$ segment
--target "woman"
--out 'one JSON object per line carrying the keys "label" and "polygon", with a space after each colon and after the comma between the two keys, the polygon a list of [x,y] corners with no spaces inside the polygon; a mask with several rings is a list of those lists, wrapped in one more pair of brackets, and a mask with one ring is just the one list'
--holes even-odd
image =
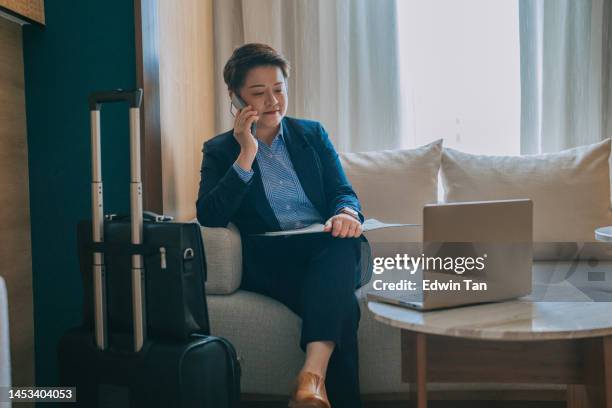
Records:
{"label": "woman", "polygon": [[[243,277],[241,288],[269,296],[282,302],[302,318],[301,348],[306,352],[305,362],[298,376],[289,407],[326,407],[360,407],[358,371],[357,332],[360,311],[354,292],[360,285],[361,257],[361,224],[363,220],[358,199],[344,173],[335,151],[323,127],[317,122],[286,117],[289,63],[272,48],[263,44],[246,44],[236,49],[224,67],[224,78],[230,98],[238,96],[246,106],[236,112],[233,130],[218,135],[204,144],[200,186],[196,205],[198,221],[204,226],[225,227],[231,221],[240,229],[243,242]],[[254,233],[299,228],[316,222],[325,223],[325,233],[279,237],[254,237]],[[255,121],[257,127],[254,136],[250,129]]]}

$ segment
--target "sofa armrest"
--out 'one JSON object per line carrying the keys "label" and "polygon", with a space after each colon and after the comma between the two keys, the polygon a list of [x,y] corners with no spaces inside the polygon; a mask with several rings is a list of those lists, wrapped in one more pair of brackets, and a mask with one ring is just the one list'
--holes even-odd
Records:
{"label": "sofa armrest", "polygon": [[242,277],[242,250],[241,237],[237,227],[230,223],[227,228],[219,228],[201,227],[207,266],[207,275],[206,290],[207,294],[213,294],[217,295],[234,293],[239,287]]}

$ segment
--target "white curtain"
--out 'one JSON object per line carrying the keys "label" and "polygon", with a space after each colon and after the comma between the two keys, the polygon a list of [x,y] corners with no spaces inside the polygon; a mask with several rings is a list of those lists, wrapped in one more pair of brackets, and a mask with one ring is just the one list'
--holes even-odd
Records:
{"label": "white curtain", "polygon": [[521,56],[521,154],[557,151],[582,144],[595,142],[612,136],[612,94],[611,71],[612,37],[610,27],[612,16],[610,0],[519,0]]}
{"label": "white curtain", "polygon": [[282,53],[290,62],[292,67],[288,88],[289,96],[288,115],[320,121],[328,132],[338,151],[360,151],[396,148],[400,145],[399,102],[399,83],[395,0],[214,0],[214,22],[216,101],[216,127],[219,132],[230,129],[233,123],[229,110],[229,101],[222,75],[223,67],[235,47],[250,42],[267,43]]}

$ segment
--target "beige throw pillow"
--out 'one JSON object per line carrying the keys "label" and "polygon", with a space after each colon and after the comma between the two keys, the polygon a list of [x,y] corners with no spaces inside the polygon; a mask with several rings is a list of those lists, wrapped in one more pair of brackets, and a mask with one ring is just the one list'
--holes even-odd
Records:
{"label": "beige throw pillow", "polygon": [[447,202],[528,198],[533,199],[534,211],[534,243],[539,244],[550,242],[583,242],[594,241],[594,228],[605,225],[612,225],[612,213],[610,207],[610,168],[609,163],[611,147],[610,138],[601,142],[549,154],[516,156],[495,156],[475,155],[448,148],[444,149],[442,156],[441,176]]}
{"label": "beige throw pillow", "polygon": [[[345,172],[359,198],[364,216],[368,218],[375,218],[381,221],[393,223],[422,223],[422,213],[424,204],[437,202],[437,180],[442,149],[442,139],[421,147],[407,150],[392,150],[339,154]],[[371,242],[387,242],[391,243],[418,242],[422,240],[422,228],[394,228],[369,232],[365,234]]]}

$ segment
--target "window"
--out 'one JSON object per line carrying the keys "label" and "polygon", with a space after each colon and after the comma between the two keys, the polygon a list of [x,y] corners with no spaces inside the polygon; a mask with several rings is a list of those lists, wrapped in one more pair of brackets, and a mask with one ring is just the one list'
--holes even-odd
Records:
{"label": "window", "polygon": [[497,1],[483,0],[397,0],[397,8],[399,47],[403,148],[418,146],[443,137],[445,146],[473,153],[490,154],[520,154],[520,66],[518,0]]}

